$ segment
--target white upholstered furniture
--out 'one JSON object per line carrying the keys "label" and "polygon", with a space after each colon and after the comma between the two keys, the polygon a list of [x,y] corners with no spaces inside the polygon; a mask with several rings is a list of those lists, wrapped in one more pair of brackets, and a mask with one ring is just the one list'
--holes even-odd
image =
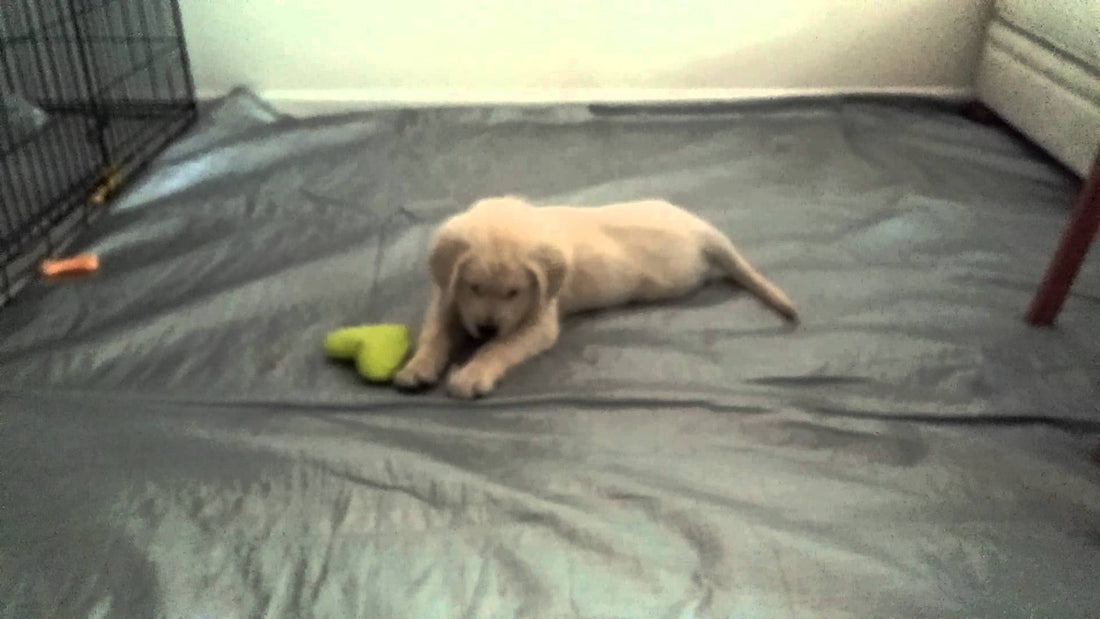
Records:
{"label": "white upholstered furniture", "polygon": [[994,19],[989,27],[976,78],[977,93],[981,101],[1067,166],[1083,177],[1089,174],[1100,144],[1100,0],[997,0]]}
{"label": "white upholstered furniture", "polygon": [[1100,53],[1100,0],[998,0],[982,53],[976,79],[978,99],[1084,179],[1076,205],[1026,316],[1032,325],[1051,325],[1060,311],[1100,227]]}

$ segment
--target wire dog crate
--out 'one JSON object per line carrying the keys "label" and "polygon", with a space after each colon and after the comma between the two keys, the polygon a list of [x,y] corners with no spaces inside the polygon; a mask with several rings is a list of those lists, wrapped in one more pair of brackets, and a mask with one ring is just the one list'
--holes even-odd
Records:
{"label": "wire dog crate", "polygon": [[0,307],[8,303],[31,278],[40,260],[61,251],[107,202],[112,194],[196,118],[196,101],[177,0],[0,0]]}

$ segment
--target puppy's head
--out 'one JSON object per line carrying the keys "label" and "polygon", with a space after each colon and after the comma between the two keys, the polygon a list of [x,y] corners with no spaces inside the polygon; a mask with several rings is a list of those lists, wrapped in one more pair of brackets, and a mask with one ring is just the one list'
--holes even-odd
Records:
{"label": "puppy's head", "polygon": [[525,227],[511,226],[505,221],[468,217],[461,226],[445,227],[436,238],[429,260],[433,277],[443,293],[445,301],[452,305],[464,329],[476,339],[507,335],[535,317],[558,295],[564,280],[566,267],[564,254],[551,244],[536,242],[524,230],[529,230],[531,223],[527,221]]}

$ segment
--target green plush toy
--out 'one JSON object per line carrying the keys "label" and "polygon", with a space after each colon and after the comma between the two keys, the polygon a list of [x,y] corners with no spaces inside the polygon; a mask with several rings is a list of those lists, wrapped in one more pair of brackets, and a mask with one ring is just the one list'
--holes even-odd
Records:
{"label": "green plush toy", "polygon": [[375,383],[383,383],[391,381],[402,365],[410,348],[411,340],[408,328],[404,325],[396,324],[376,324],[341,328],[331,332],[325,337],[324,350],[328,356],[337,360],[354,361],[357,371],[365,380]]}

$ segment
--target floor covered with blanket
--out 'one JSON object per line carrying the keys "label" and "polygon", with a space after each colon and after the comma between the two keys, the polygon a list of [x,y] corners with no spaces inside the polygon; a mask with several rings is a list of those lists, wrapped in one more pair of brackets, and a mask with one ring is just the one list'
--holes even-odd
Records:
{"label": "floor covered with blanket", "polygon": [[[1077,181],[1018,138],[932,103],[851,99],[679,108],[584,107],[403,110],[305,120],[284,118],[244,91],[217,104],[117,200],[74,250],[98,252],[102,268],[92,277],[31,285],[0,314],[0,612],[1,616],[176,617],[1095,617],[1100,606],[1100,471],[1089,453],[1100,438],[1100,260],[1090,259],[1055,329],[1030,329],[1022,318],[1066,219]],[[804,323],[793,331],[743,292],[713,285],[678,303],[626,308],[569,319],[557,347],[511,374],[493,396],[475,403],[363,385],[353,372],[324,360],[319,343],[337,326],[380,321],[418,324],[429,293],[425,245],[434,226],[476,198],[517,192],[540,204],[593,204],[647,197],[667,198],[709,219],[800,306]]]}

